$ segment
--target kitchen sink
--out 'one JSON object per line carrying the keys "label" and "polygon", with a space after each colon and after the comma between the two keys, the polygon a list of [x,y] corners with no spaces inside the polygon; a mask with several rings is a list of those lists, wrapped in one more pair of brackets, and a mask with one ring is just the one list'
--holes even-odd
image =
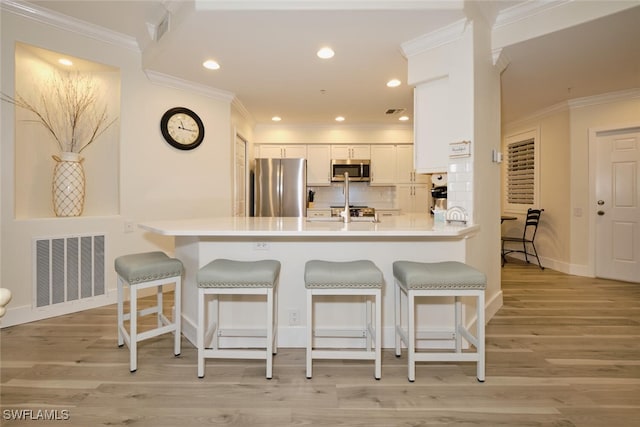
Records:
{"label": "kitchen sink", "polygon": [[[307,217],[307,222],[343,222],[343,217]],[[372,215],[367,217],[351,217],[351,222],[372,222],[370,223],[378,222]]]}

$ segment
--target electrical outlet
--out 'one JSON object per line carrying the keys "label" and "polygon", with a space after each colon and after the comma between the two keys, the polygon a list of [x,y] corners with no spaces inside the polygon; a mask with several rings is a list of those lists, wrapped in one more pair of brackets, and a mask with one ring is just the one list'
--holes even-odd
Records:
{"label": "electrical outlet", "polygon": [[292,326],[296,326],[300,325],[300,311],[296,309],[292,309],[288,311],[289,321],[289,325]]}
{"label": "electrical outlet", "polygon": [[133,221],[125,221],[124,224],[124,232],[127,233],[133,233],[134,231],[134,227],[135,225]]}
{"label": "electrical outlet", "polygon": [[267,242],[255,242],[254,245],[254,250],[269,250],[269,243]]}

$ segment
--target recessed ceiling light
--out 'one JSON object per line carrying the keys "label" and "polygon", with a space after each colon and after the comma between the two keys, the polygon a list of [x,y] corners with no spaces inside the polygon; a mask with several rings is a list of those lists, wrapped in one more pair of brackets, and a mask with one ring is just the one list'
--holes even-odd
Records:
{"label": "recessed ceiling light", "polygon": [[400,119],[398,120],[403,121],[408,121],[409,119],[409,117],[405,115],[398,118]]}
{"label": "recessed ceiling light", "polygon": [[389,80],[386,85],[389,87],[397,87],[401,85],[401,81],[397,79],[391,79],[393,80]]}
{"label": "recessed ceiling light", "polygon": [[62,65],[69,66],[73,65],[73,62],[70,60],[66,58],[62,58],[57,61]]}
{"label": "recessed ceiling light", "polygon": [[277,116],[273,116],[271,120],[275,122],[278,122],[282,120],[281,117]]}
{"label": "recessed ceiling light", "polygon": [[216,61],[212,60],[207,60],[201,65],[206,68],[212,70],[216,70],[220,69],[220,66]]}
{"label": "recessed ceiling light", "polygon": [[342,122],[346,119],[342,116],[338,116],[334,119],[339,122]]}
{"label": "recessed ceiling light", "polygon": [[327,47],[324,47],[319,50],[318,49],[317,55],[318,57],[324,59],[328,59],[333,57],[335,53],[331,48]]}

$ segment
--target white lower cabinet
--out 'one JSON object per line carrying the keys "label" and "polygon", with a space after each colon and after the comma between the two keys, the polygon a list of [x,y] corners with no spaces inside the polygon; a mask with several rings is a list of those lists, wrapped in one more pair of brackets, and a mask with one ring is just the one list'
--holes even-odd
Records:
{"label": "white lower cabinet", "polygon": [[396,188],[398,202],[398,206],[402,213],[428,213],[429,209],[429,204],[430,190],[428,185],[413,185],[410,184],[406,185],[397,185]]}
{"label": "white lower cabinet", "polygon": [[329,208],[311,208],[307,209],[307,217],[318,218],[326,218],[331,217],[331,209]]}

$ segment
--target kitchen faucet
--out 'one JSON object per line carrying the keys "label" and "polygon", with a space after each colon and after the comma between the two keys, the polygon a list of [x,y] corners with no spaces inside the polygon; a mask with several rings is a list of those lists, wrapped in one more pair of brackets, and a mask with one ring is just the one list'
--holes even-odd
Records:
{"label": "kitchen faucet", "polygon": [[344,190],[343,188],[345,200],[344,209],[340,215],[343,216],[343,223],[347,223],[351,222],[351,216],[349,202],[349,175],[346,170],[344,173]]}

